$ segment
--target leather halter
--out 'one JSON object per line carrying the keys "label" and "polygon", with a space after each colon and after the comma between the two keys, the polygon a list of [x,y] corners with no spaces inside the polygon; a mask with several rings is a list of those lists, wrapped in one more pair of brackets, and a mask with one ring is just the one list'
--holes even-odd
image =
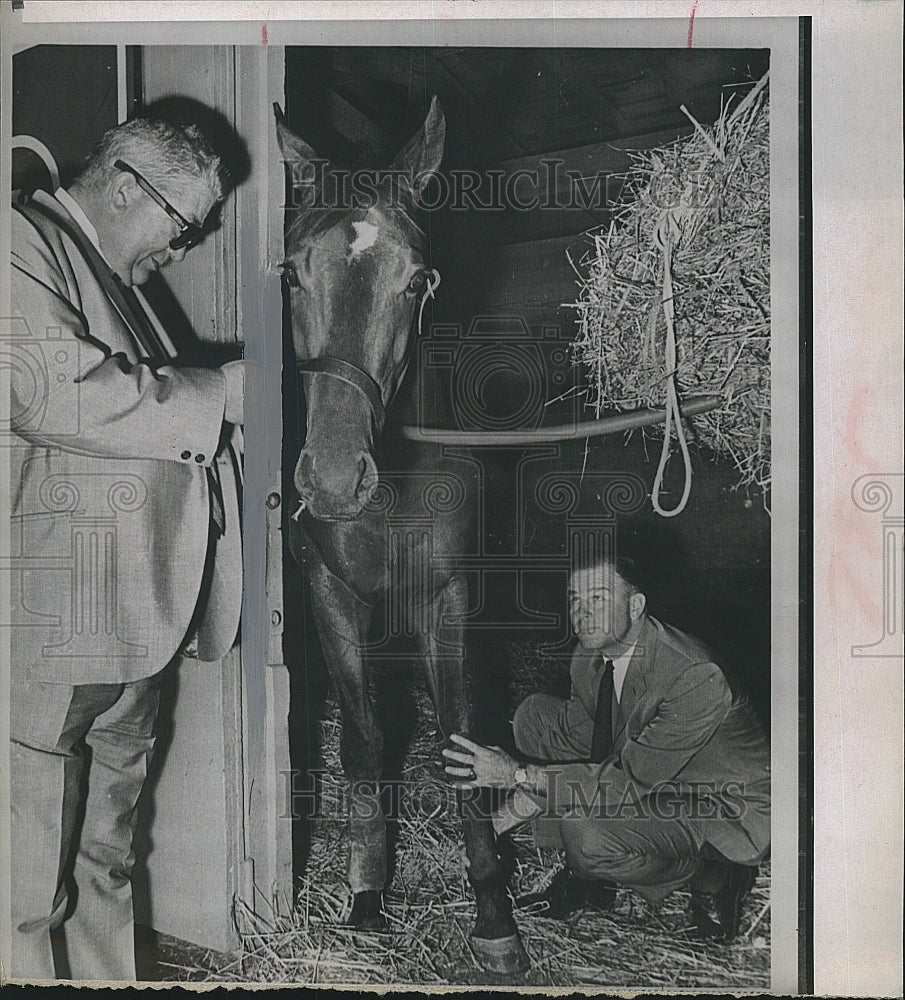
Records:
{"label": "leather halter", "polygon": [[370,407],[375,428],[378,433],[382,429],[385,418],[385,408],[380,387],[368,373],[351,363],[336,357],[326,355],[315,358],[297,361],[297,369],[300,375],[307,372],[322,374],[338,379],[352,386],[364,395]]}
{"label": "leather halter", "polygon": [[[299,375],[310,373],[323,374],[341,380],[352,386],[364,395],[370,407],[376,432],[379,434],[385,421],[386,409],[383,401],[381,387],[367,372],[348,361],[329,355],[325,355],[315,358],[297,360],[296,367]],[[435,268],[428,272],[426,288],[422,295],[417,318],[417,333],[420,337],[424,310],[427,298],[433,298],[441,279],[439,273]],[[410,343],[409,351],[399,378],[399,385],[403,380],[413,351]]]}

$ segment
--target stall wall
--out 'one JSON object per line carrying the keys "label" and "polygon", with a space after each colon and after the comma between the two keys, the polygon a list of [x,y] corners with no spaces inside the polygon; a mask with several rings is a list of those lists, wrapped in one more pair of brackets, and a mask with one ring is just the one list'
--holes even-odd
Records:
{"label": "stall wall", "polygon": [[[280,592],[267,584],[280,578],[280,542],[267,546],[267,480],[255,463],[271,449],[279,466],[279,434],[265,428],[253,399],[264,391],[252,375],[246,406],[246,453],[256,455],[246,467],[244,509],[246,594],[254,595],[243,616],[243,643],[217,664],[181,661],[170,669],[158,753],[143,805],[147,842],[140,845],[135,899],[139,922],[176,937],[222,951],[235,947],[244,916],[254,909],[284,908],[291,903],[291,856],[289,820],[282,792],[289,766],[287,745],[288,681],[278,641],[270,641],[281,620]],[[237,188],[223,206],[218,228],[177,267],[167,269],[166,284],[147,291],[157,311],[164,315],[182,356],[211,365],[246,352],[253,366],[268,325],[280,331],[280,287],[267,268],[269,238],[281,230],[280,200],[267,201],[268,179],[277,155],[268,112],[273,100],[282,100],[282,53],[244,50],[228,46],[160,46],[141,50],[143,104],[148,113],[199,123],[225,157]]]}

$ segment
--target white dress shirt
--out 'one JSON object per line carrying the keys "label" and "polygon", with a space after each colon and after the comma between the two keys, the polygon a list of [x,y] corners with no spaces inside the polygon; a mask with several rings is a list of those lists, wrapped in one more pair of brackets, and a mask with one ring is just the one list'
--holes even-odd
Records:
{"label": "white dress shirt", "polygon": [[612,659],[614,670],[613,678],[614,684],[614,694],[617,701],[621,701],[621,694],[626,674],[635,652],[635,648],[636,644],[632,644],[624,653],[617,657]]}

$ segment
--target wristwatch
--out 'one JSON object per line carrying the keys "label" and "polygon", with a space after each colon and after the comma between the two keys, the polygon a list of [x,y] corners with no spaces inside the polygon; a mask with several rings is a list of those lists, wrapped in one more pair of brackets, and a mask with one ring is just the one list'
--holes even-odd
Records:
{"label": "wristwatch", "polygon": [[527,785],[529,782],[529,772],[527,768],[523,766],[519,766],[514,770],[515,786]]}

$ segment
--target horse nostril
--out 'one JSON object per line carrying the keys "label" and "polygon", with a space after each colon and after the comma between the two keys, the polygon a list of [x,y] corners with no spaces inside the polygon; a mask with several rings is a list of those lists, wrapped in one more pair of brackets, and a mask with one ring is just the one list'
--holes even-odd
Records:
{"label": "horse nostril", "polygon": [[309,502],[314,492],[313,481],[314,462],[311,457],[303,451],[300,455],[296,467],[294,477],[294,481],[301,498]]}
{"label": "horse nostril", "polygon": [[370,501],[378,484],[378,474],[376,464],[369,453],[363,452],[358,463],[359,479],[355,492],[357,501],[363,505]]}

